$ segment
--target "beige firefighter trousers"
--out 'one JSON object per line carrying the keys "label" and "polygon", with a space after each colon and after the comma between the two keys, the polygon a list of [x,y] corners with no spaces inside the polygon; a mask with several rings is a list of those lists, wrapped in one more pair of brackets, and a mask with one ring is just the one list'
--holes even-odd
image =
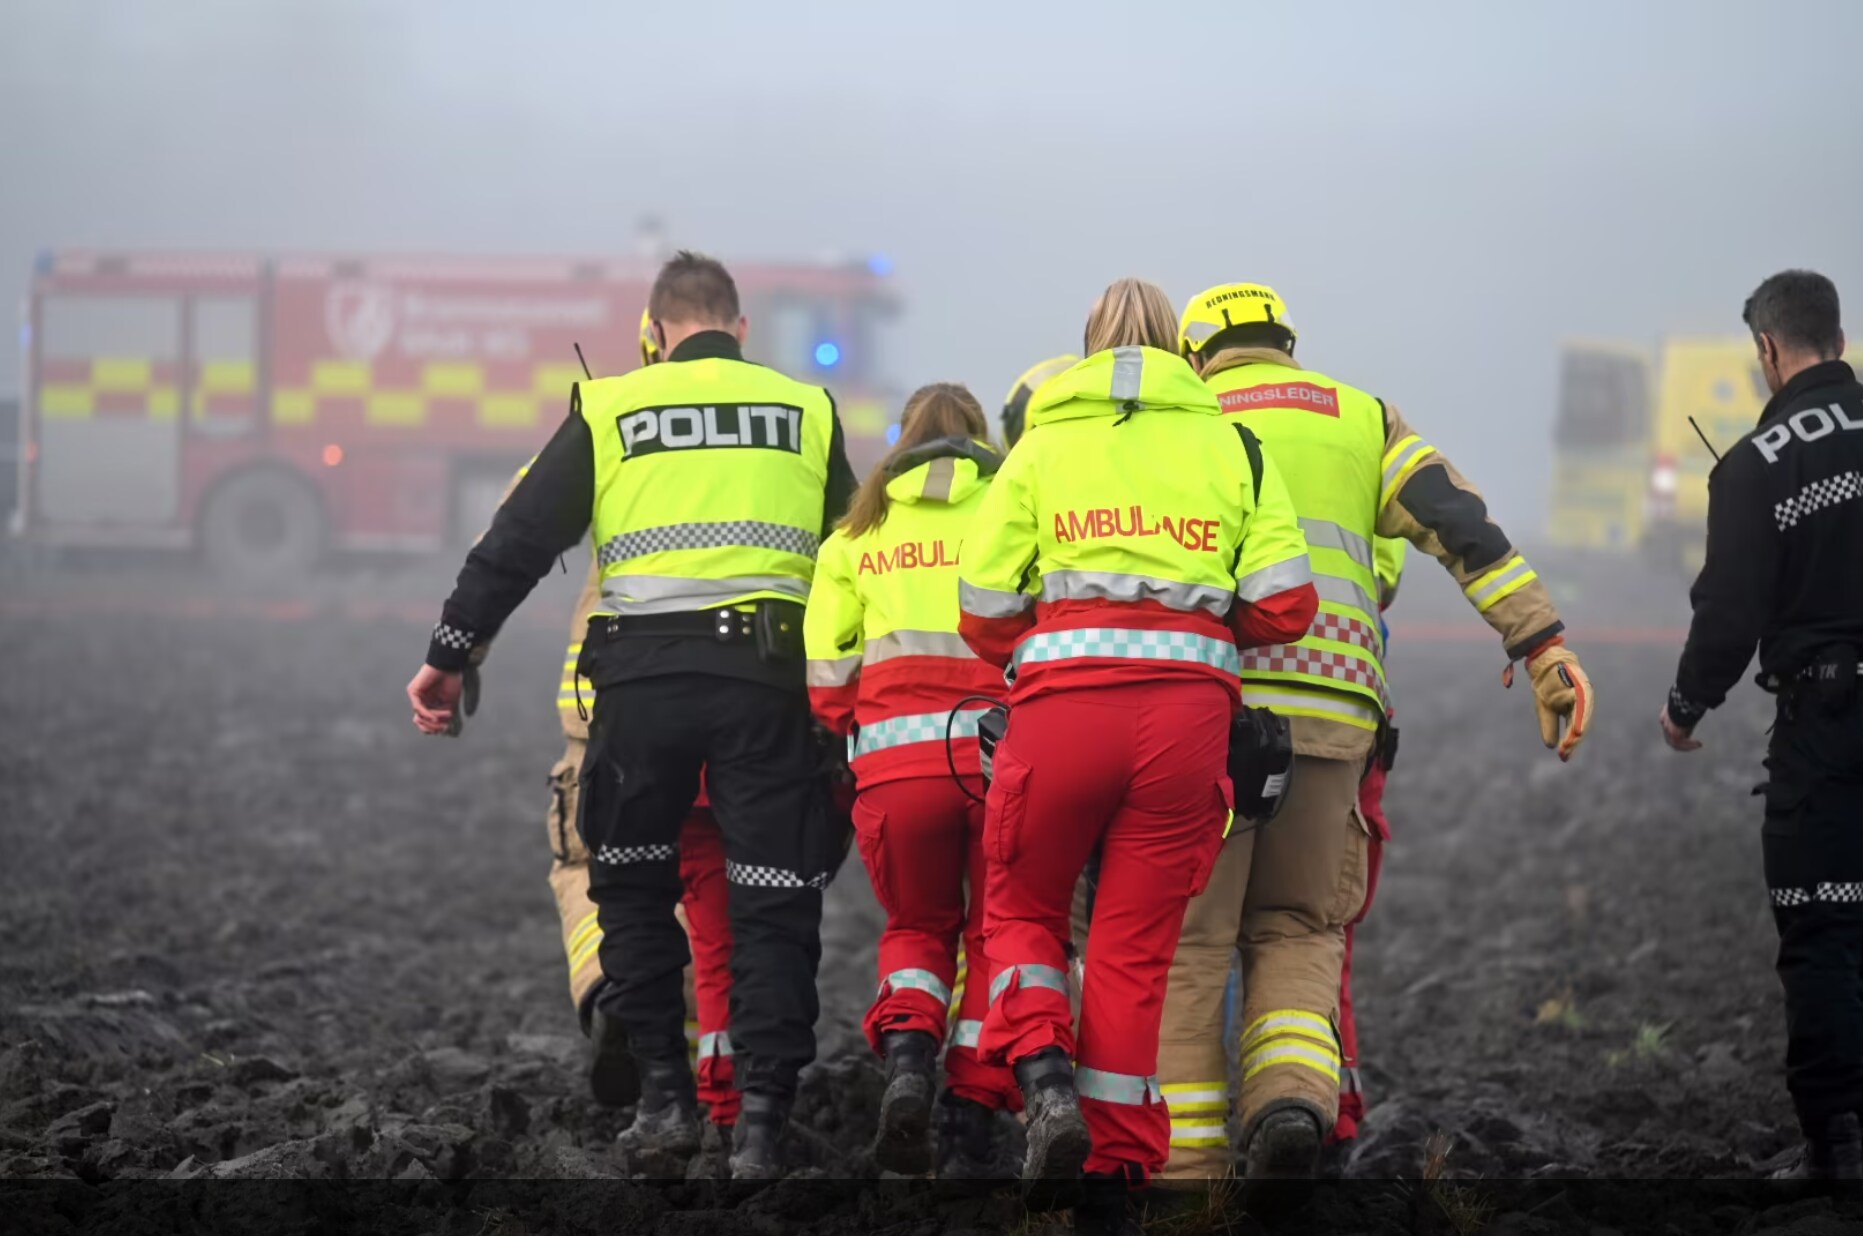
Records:
{"label": "beige firefighter trousers", "polygon": [[[548,879],[557,904],[569,973],[569,992],[578,1014],[585,1013],[585,1002],[603,976],[599,956],[602,935],[594,905],[589,896],[588,855],[577,828],[578,784],[587,740],[568,736],[564,756],[550,771],[552,795],[546,823],[553,860]],[[688,963],[685,972],[686,1027],[689,1039],[696,1045],[698,1030],[692,966]],[[687,928],[683,906],[675,909],[682,928]]]}
{"label": "beige firefighter trousers", "polygon": [[1224,1031],[1225,991],[1238,946],[1242,964],[1239,1064],[1242,1145],[1267,1109],[1291,1102],[1309,1107],[1328,1130],[1337,1116],[1341,1058],[1337,1024],[1345,925],[1361,910],[1366,890],[1368,829],[1357,808],[1361,763],[1297,755],[1291,794],[1278,817],[1258,830],[1234,832],[1225,844],[1206,890],[1190,904],[1166,991],[1159,1055],[1159,1081],[1171,1118],[1170,1156],[1162,1179],[1193,1180],[1228,1176],[1234,1165],[1228,1130],[1230,1079]]}

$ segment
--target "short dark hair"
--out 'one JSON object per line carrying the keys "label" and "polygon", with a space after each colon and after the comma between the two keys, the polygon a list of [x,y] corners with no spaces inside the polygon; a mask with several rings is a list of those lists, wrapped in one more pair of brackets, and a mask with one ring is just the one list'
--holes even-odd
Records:
{"label": "short dark hair", "polygon": [[1742,318],[1756,338],[1762,334],[1771,335],[1782,347],[1796,351],[1808,351],[1828,360],[1839,355],[1842,335],[1838,292],[1830,278],[1808,270],[1788,270],[1767,278],[1745,302]]}
{"label": "short dark hair", "polygon": [[648,307],[650,317],[655,321],[692,322],[734,326],[741,314],[739,298],[734,280],[723,264],[716,259],[681,249],[662,267],[651,289]]}
{"label": "short dark hair", "polygon": [[1247,322],[1224,328],[1204,343],[1200,350],[1203,355],[1212,356],[1223,349],[1232,347],[1253,348],[1266,348],[1292,355],[1294,350],[1295,334],[1283,324],[1270,322]]}

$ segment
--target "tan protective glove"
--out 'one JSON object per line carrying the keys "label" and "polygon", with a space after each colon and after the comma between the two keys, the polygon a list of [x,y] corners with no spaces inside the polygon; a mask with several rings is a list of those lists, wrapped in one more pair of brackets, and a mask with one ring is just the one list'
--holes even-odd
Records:
{"label": "tan protective glove", "polygon": [[[1574,654],[1564,646],[1563,637],[1557,636],[1530,652],[1526,660],[1535,695],[1535,702],[1543,741],[1547,748],[1557,750],[1562,761],[1568,761],[1583,739],[1588,729],[1594,698],[1593,687]],[[1503,673],[1503,686],[1512,687],[1513,667],[1511,663]]]}

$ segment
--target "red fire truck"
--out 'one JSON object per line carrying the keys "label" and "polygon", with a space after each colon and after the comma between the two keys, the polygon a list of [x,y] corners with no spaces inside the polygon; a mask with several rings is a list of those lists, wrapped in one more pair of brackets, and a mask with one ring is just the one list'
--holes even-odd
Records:
{"label": "red fire truck", "polygon": [[[638,321],[656,264],[645,260],[287,257],[56,252],[39,259],[26,307],[19,531],[44,545],[199,548],[217,568],[239,575],[283,575],[310,569],[327,550],[428,550],[476,536],[514,470],[541,446],[565,414],[570,384],[581,376],[574,345],[579,342],[597,377],[638,364]],[[885,336],[897,307],[885,264],[876,259],[847,265],[732,265],[751,324],[749,356],[834,391],[855,466],[862,470],[883,451],[893,399],[882,365]]]}

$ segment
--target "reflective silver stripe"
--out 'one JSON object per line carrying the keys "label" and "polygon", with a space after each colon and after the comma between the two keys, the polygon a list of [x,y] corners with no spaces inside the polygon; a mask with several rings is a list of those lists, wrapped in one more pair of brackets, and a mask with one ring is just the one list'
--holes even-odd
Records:
{"label": "reflective silver stripe", "polygon": [[1371,541],[1355,532],[1331,521],[1303,517],[1298,522],[1310,546],[1343,551],[1368,571],[1375,571],[1375,552]]}
{"label": "reflective silver stripe", "polygon": [[755,593],[776,593],[805,603],[810,588],[806,581],[790,576],[757,576],[722,578],[690,578],[638,575],[620,575],[603,579],[602,611],[620,615],[634,615],[697,611],[728,603]]}
{"label": "reflective silver stripe", "polygon": [[1235,592],[1239,600],[1252,603],[1314,581],[1307,555],[1303,553],[1296,557],[1277,562],[1257,570],[1237,581]]}
{"label": "reflective silver stripe", "polygon": [[1387,491],[1393,482],[1411,461],[1423,454],[1435,450],[1428,443],[1418,439],[1402,449],[1395,459],[1383,469],[1382,484]]}
{"label": "reflective silver stripe", "polygon": [[1109,395],[1115,400],[1133,400],[1139,397],[1142,385],[1143,353],[1140,347],[1122,347],[1114,349],[1114,364]]}
{"label": "reflective silver stripe", "polygon": [[873,664],[903,656],[932,656],[963,659],[975,659],[975,655],[966,642],[955,632],[912,630],[901,629],[886,633],[868,642],[864,654],[866,663]]}
{"label": "reflective silver stripe", "polygon": [[882,989],[889,988],[895,991],[902,990],[915,990],[924,992],[934,997],[942,1005],[949,1005],[951,998],[950,990],[937,976],[923,969],[909,968],[888,973],[882,980]]}
{"label": "reflective silver stripe", "polygon": [[1312,580],[1320,601],[1351,606],[1374,620],[1379,611],[1375,600],[1358,582],[1321,571],[1313,572]]}
{"label": "reflective silver stripe", "polygon": [[832,878],[832,871],[805,878],[799,873],[785,869],[761,865],[741,863],[728,859],[724,865],[727,882],[748,887],[804,888],[824,889]]}
{"label": "reflective silver stripe", "polygon": [[1180,612],[1203,610],[1220,617],[1226,615],[1233,603],[1233,594],[1219,587],[1183,583],[1144,575],[1082,570],[1059,570],[1046,573],[1042,578],[1043,601],[1106,599],[1128,602],[1150,599]]}
{"label": "reflective silver stripe", "polygon": [[811,660],[807,662],[807,685],[811,687],[836,687],[844,685],[851,681],[862,665],[862,658],[858,653],[852,656],[831,660]]}
{"label": "reflective silver stripe", "polygon": [[1207,665],[1232,674],[1239,671],[1239,655],[1233,641],[1185,632],[1135,630],[1118,628],[1087,628],[1044,632],[1026,638],[1014,651],[1015,666],[1081,658],[1188,662]]}
{"label": "reflective silver stripe", "polygon": [[1018,616],[1034,605],[1034,598],[1018,591],[1007,591],[985,588],[960,580],[959,593],[960,608],[966,613],[983,618],[1002,618]]}
{"label": "reflective silver stripe", "polygon": [[955,478],[956,459],[946,456],[933,461],[930,466],[921,492],[925,498],[937,501],[948,501]]}
{"label": "reflective silver stripe", "polygon": [[1016,975],[1020,974],[1020,986],[1051,989],[1065,995],[1069,992],[1065,971],[1047,965],[1031,963],[1006,967],[993,978],[990,985],[990,1003],[994,1003],[1010,985]]}
{"label": "reflective silver stripe", "polygon": [[1264,707],[1283,710],[1299,709],[1336,715],[1344,719],[1376,722],[1381,714],[1374,704],[1340,694],[1317,689],[1297,693],[1265,687],[1259,681],[1248,678],[1245,667],[1242,697],[1244,703],[1252,707]]}
{"label": "reflective silver stripe", "polygon": [[972,1019],[960,1019],[955,1025],[950,1040],[952,1046],[975,1048],[979,1046],[982,1022]]}
{"label": "reflective silver stripe", "polygon": [[1484,607],[1497,592],[1533,573],[1531,566],[1525,559],[1516,555],[1506,567],[1497,573],[1492,572],[1465,591],[1469,599],[1479,608]]}
{"label": "reflective silver stripe", "polygon": [[605,542],[597,552],[598,564],[604,568],[631,558],[667,551],[738,547],[768,549],[813,558],[819,550],[819,537],[812,531],[787,525],[754,520],[699,522],[656,526],[618,535]]}
{"label": "reflective silver stripe", "polygon": [[1145,1077],[1104,1071],[1082,1066],[1075,1069],[1075,1087],[1081,1097],[1117,1104],[1139,1106],[1164,1101],[1156,1075]]}
{"label": "reflective silver stripe", "polygon": [[699,1058],[720,1057],[728,1057],[734,1054],[732,1043],[728,1032],[718,1031],[700,1035],[698,1039],[698,1054]]}
{"label": "reflective silver stripe", "polygon": [[979,704],[952,717],[948,711],[900,716],[864,724],[859,727],[850,748],[850,759],[910,744],[945,740],[948,724],[953,741],[976,737],[978,722],[986,706]]}

